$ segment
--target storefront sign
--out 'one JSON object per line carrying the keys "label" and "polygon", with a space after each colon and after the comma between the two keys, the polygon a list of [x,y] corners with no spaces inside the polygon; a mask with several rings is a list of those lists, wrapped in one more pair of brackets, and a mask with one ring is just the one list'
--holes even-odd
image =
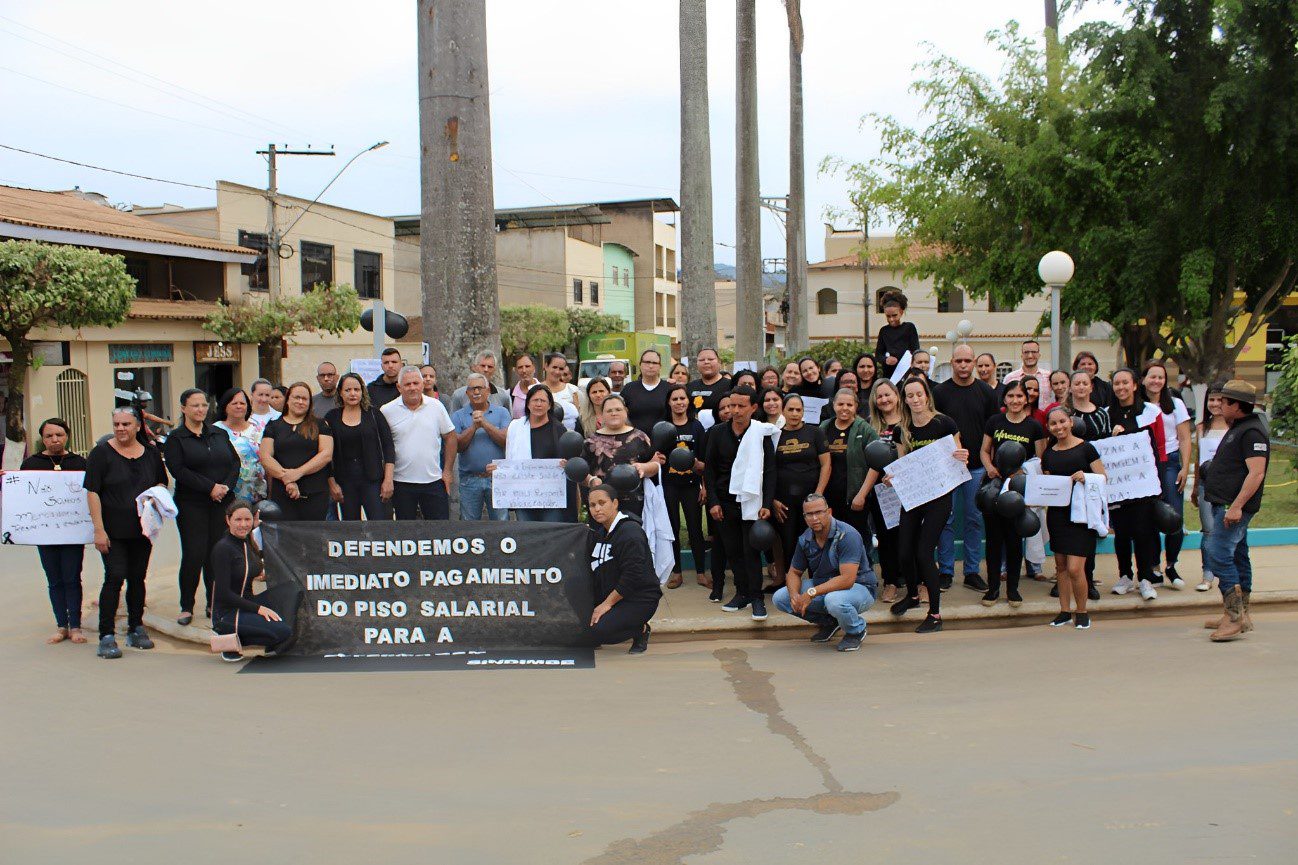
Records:
{"label": "storefront sign", "polygon": [[195,364],[211,364],[234,363],[238,361],[238,346],[230,343],[207,341],[207,342],[194,342],[194,350]]}
{"label": "storefront sign", "polygon": [[109,362],[113,364],[148,364],[171,363],[174,359],[174,346],[170,344],[137,343],[117,344],[110,343],[108,346]]}

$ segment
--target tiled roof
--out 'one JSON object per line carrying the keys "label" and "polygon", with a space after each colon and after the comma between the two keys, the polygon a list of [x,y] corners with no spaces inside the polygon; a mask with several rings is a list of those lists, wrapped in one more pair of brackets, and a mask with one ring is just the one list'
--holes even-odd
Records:
{"label": "tiled roof", "polygon": [[26,226],[33,228],[75,232],[141,242],[160,243],[230,254],[257,254],[254,250],[194,235],[146,218],[87,200],[73,192],[52,192],[0,185],[0,222]]}
{"label": "tiled roof", "polygon": [[[823,261],[808,264],[808,270],[851,269],[860,267],[860,255],[852,254]],[[888,267],[894,265],[884,253],[891,251],[875,249],[870,253],[870,267]],[[912,263],[935,248],[914,244],[907,249],[907,263]]]}
{"label": "tiled roof", "polygon": [[217,310],[218,304],[212,301],[176,300],[177,301],[154,298],[134,298],[128,315],[132,318],[202,321]]}

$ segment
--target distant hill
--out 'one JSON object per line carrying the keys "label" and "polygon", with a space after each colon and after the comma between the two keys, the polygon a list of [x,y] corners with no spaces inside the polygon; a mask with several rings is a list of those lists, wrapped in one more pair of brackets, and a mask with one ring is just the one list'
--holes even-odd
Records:
{"label": "distant hill", "polygon": [[[768,289],[784,289],[786,282],[786,275],[782,272],[776,273],[763,273],[763,286]],[[714,271],[718,279],[734,281],[736,277],[736,268],[732,265],[721,263],[714,263]]]}

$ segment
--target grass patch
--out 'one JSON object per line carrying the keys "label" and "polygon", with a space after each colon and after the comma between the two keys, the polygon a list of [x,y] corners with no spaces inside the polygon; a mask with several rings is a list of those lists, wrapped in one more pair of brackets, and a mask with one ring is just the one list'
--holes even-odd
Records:
{"label": "grass patch", "polygon": [[[1274,445],[1265,483],[1261,510],[1248,525],[1253,528],[1298,526],[1298,469],[1294,468],[1298,460],[1298,450],[1291,446]],[[1184,518],[1186,531],[1200,531],[1199,511],[1187,503]]]}

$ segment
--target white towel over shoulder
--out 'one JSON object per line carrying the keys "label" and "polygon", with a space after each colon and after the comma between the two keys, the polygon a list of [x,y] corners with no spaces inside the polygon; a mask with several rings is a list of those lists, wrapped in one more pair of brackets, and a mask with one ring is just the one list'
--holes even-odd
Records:
{"label": "white towel over shoulder", "polygon": [[758,519],[758,513],[762,506],[762,498],[764,463],[763,443],[766,437],[775,437],[780,431],[775,425],[753,420],[740,441],[731,473],[729,492],[735,496],[741,508],[742,519],[750,521]]}

